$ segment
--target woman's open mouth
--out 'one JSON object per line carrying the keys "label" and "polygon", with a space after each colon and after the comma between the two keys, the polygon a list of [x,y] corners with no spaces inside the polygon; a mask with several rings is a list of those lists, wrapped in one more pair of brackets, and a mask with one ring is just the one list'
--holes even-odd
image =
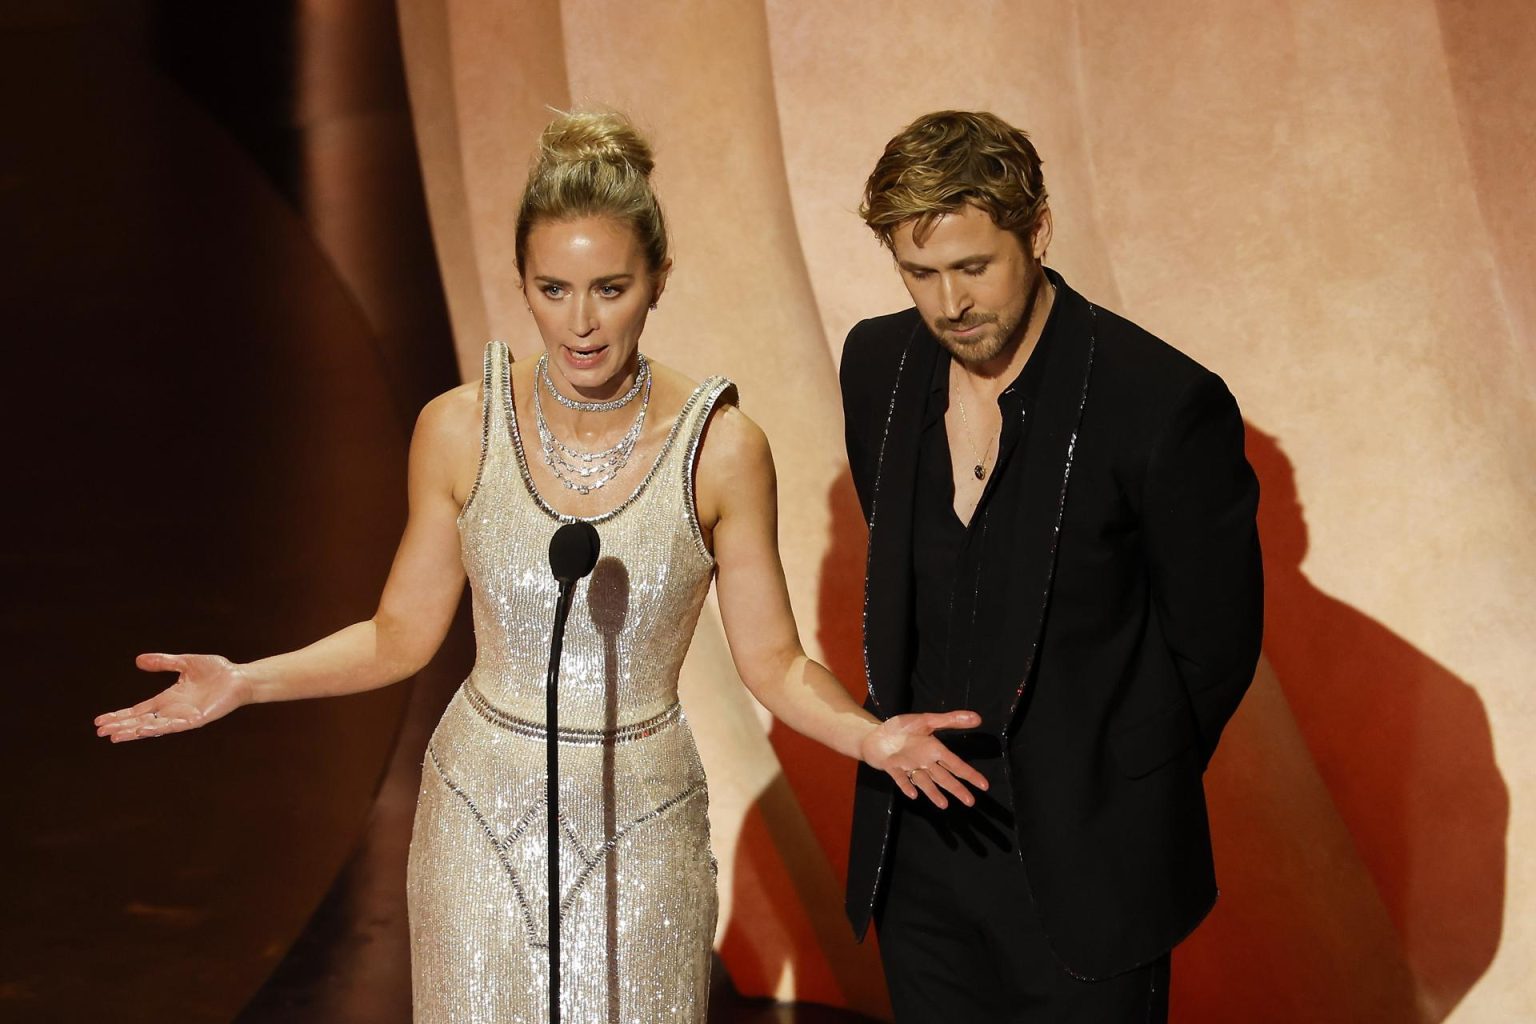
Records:
{"label": "woman's open mouth", "polygon": [[567,364],[575,369],[588,369],[596,365],[609,348],[606,344],[588,349],[578,349],[567,346],[562,346],[563,355]]}

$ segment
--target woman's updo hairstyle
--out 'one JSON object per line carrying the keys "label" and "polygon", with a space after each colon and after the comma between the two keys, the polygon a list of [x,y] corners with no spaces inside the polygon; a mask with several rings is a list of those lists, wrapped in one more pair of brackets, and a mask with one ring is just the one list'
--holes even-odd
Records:
{"label": "woman's updo hairstyle", "polygon": [[527,237],[534,226],[543,221],[563,221],[588,216],[608,216],[629,225],[642,245],[649,269],[654,273],[664,266],[669,252],[663,212],[648,179],[655,164],[648,144],[625,116],[615,112],[579,111],[561,114],[545,128],[520,204],[516,226],[515,253],[520,272],[526,267]]}

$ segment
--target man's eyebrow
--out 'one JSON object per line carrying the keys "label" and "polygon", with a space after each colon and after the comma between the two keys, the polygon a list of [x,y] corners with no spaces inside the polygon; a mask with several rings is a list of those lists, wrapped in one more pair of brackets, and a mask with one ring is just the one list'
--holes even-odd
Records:
{"label": "man's eyebrow", "polygon": [[[952,261],[948,264],[946,269],[961,269],[979,264],[987,264],[993,261],[995,257],[990,254],[975,254]],[[902,269],[912,272],[933,271],[933,267],[899,259],[897,263]]]}

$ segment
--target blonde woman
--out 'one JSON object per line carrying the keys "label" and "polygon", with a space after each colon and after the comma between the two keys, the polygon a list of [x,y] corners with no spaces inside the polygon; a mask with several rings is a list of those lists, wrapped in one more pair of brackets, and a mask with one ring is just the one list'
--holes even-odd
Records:
{"label": "blonde woman", "polygon": [[650,147],[621,115],[577,112],[559,117],[545,129],[517,218],[516,251],[523,294],[544,343],[540,357],[514,364],[501,342],[487,346],[482,381],[447,392],[423,409],[411,444],[409,520],[375,615],[300,650],[242,665],[211,655],[143,654],[142,669],[179,672],[175,684],[146,702],[97,718],[98,732],[116,743],[204,726],[245,704],[346,694],[393,683],[420,670],[440,646],[467,575],[473,597],[477,664],[445,711],[427,749],[408,875],[416,1020],[433,1022],[539,1020],[547,1015],[545,668],[556,590],[545,560],[549,538],[560,524],[585,519],[600,533],[603,559],[576,590],[560,676],[562,1015],[571,1020],[704,1021],[716,898],[704,775],[676,694],[679,670],[712,578],[735,665],[752,694],[789,726],[884,773],[911,799],[974,801],[968,787],[987,783],[931,734],[978,724],[971,711],[875,719],[802,649],[788,599],[777,545],[775,474],[765,435],[735,404],[735,388],[722,377],[696,383],[640,354],[647,314],[662,298],[671,268],[664,219],[650,182]]}

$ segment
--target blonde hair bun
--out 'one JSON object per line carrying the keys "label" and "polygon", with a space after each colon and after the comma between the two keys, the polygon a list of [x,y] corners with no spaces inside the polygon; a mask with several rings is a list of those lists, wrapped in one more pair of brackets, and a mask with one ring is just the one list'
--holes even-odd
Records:
{"label": "blonde hair bun", "polygon": [[632,168],[647,179],[655,165],[650,147],[629,120],[620,113],[608,111],[576,111],[561,114],[546,127],[541,136],[538,163],[544,167],[592,162]]}
{"label": "blonde hair bun", "polygon": [[643,247],[649,268],[656,273],[668,263],[668,243],[664,217],[649,180],[654,164],[651,147],[625,115],[611,111],[578,111],[560,114],[544,129],[518,211],[515,241],[517,265],[521,270],[527,266],[528,238],[533,225],[543,221],[560,221],[594,215],[612,218],[630,227]]}

